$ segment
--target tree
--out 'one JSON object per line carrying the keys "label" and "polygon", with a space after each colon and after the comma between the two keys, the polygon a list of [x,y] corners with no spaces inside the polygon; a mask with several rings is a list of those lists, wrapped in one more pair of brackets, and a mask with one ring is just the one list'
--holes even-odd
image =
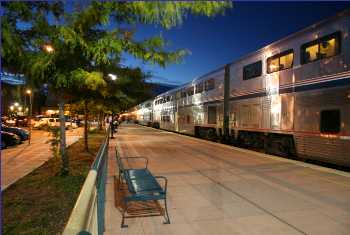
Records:
{"label": "tree", "polygon": [[111,90],[106,86],[107,80],[106,72],[113,70],[122,71],[126,74],[134,72],[133,68],[123,68],[120,64],[123,53],[127,53],[148,63],[155,63],[164,67],[170,63],[177,63],[187,54],[187,50],[182,50],[171,51],[167,50],[167,41],[160,35],[143,40],[135,39],[136,26],[144,24],[157,24],[167,29],[182,23],[187,14],[205,15],[210,17],[223,12],[228,7],[232,5],[230,1],[154,2],[111,2],[87,1],[65,6],[62,1],[48,1],[46,2],[0,2],[4,8],[4,16],[2,20],[2,58],[4,67],[25,74],[31,84],[39,86],[43,84],[48,84],[50,91],[55,93],[59,99],[60,122],[60,154],[62,158],[62,173],[67,175],[69,168],[68,159],[65,153],[65,137],[64,108],[65,100],[73,97],[80,91],[87,94],[96,94],[96,97],[104,97],[108,100],[115,100],[119,102],[132,101],[130,94],[134,89],[128,88],[125,93],[118,90]]}

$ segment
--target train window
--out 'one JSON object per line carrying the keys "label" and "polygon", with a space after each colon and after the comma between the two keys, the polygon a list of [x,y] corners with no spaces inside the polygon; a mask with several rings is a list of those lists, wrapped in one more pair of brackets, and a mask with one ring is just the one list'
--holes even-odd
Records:
{"label": "train window", "polygon": [[323,110],[322,112],[321,110],[320,125],[320,129],[321,133],[339,133],[340,131],[340,125],[341,121],[340,114],[340,110]]}
{"label": "train window", "polygon": [[290,68],[293,66],[293,52],[290,52],[286,54],[281,56],[280,59],[279,71],[280,70],[282,70]]}
{"label": "train window", "polygon": [[311,45],[305,48],[305,52],[304,52],[307,59],[305,59],[309,62],[310,62],[314,61],[318,59],[317,57],[319,52],[318,53],[319,49],[319,45],[317,44],[313,45]]}
{"label": "train window", "polygon": [[187,114],[186,119],[187,124],[190,124],[190,115],[188,115]]}
{"label": "train window", "polygon": [[181,92],[181,97],[184,98],[186,97],[186,92],[184,91]]}
{"label": "train window", "polygon": [[262,61],[259,61],[252,64],[247,65],[243,67],[243,80],[246,80],[261,76],[262,72]]}
{"label": "train window", "polygon": [[294,54],[292,49],[291,49],[289,50],[288,50],[273,56],[268,58],[267,61],[267,73],[271,73],[287,69],[291,68],[293,66],[293,62]]}
{"label": "train window", "polygon": [[322,41],[320,44],[320,56],[321,58],[325,58],[333,56],[336,54],[336,39],[334,38],[330,38],[332,39]]}
{"label": "train window", "polygon": [[203,82],[201,82],[195,85],[195,93],[197,94],[198,93],[202,93],[203,91]]}
{"label": "train window", "polygon": [[208,124],[216,124],[216,115],[217,117],[216,110],[217,112],[216,106],[208,106]]}
{"label": "train window", "polygon": [[214,79],[210,79],[206,81],[205,82],[205,90],[208,91],[213,90],[215,87],[215,81]]}
{"label": "train window", "polygon": [[304,64],[315,61],[321,59],[331,57],[336,55],[340,53],[340,32],[336,32],[336,33],[331,34],[310,42],[306,43],[301,46],[301,63]]}
{"label": "train window", "polygon": [[176,99],[180,99],[181,97],[181,92],[179,91],[177,92],[176,93]]}
{"label": "train window", "polygon": [[279,58],[273,58],[275,59],[268,60],[268,73],[270,73],[275,72],[279,70]]}
{"label": "train window", "polygon": [[167,96],[166,98],[166,102],[169,102],[170,100],[170,96]]}
{"label": "train window", "polygon": [[188,96],[192,96],[194,93],[194,87],[193,86],[187,89],[187,94]]}

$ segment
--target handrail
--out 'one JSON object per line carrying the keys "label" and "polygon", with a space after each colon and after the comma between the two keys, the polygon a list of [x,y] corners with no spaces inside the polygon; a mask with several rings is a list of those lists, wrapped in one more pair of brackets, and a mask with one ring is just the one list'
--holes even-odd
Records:
{"label": "handrail", "polygon": [[102,144],[99,149],[95,159],[88,174],[69,219],[67,224],[63,232],[63,235],[91,234],[102,235],[104,231],[105,188],[107,173],[107,161],[109,141],[110,127],[107,127],[106,136]]}

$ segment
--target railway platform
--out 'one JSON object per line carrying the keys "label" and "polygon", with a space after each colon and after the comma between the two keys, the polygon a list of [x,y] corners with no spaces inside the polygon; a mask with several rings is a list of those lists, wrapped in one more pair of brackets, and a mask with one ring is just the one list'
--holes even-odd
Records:
{"label": "railway platform", "polygon": [[[155,129],[132,124],[122,124],[119,129],[116,138],[111,140],[109,152],[105,221],[106,234],[225,234],[350,234],[350,177],[349,173],[268,155]],[[128,228],[120,228],[121,214],[116,205],[115,175],[117,175],[114,147],[116,146],[121,156],[146,156],[149,160],[149,170],[156,175],[162,175],[168,177],[168,207],[171,224],[162,224],[162,217],[139,217],[127,219]]]}

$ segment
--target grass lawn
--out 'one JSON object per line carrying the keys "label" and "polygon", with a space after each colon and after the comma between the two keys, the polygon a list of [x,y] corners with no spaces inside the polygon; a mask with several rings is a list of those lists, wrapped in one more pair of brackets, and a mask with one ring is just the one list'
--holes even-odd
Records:
{"label": "grass lawn", "polygon": [[70,176],[59,176],[61,162],[59,158],[52,158],[42,166],[12,185],[3,192],[3,230],[4,234],[31,234],[35,235],[48,234],[52,235],[61,233],[68,219],[95,156],[104,137],[104,132],[94,131],[89,136],[89,152],[83,152],[83,139],[70,146],[67,151],[70,161]]}

